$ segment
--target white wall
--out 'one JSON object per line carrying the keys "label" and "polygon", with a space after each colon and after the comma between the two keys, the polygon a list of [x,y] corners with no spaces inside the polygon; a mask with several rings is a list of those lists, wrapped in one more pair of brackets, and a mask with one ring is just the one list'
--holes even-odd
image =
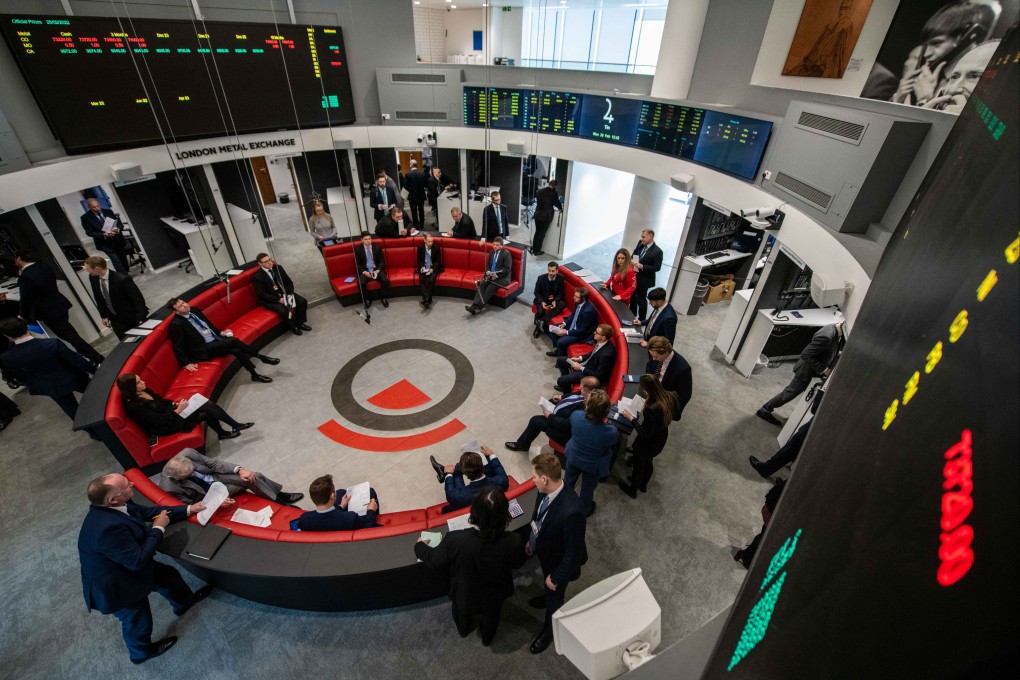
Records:
{"label": "white wall", "polygon": [[514,59],[519,66],[522,53],[522,36],[524,11],[519,7],[513,7],[509,13],[498,10],[502,19],[501,44],[499,53],[492,52],[491,57],[506,57]]}
{"label": "white wall", "polygon": [[[461,9],[445,12],[445,22],[447,31],[446,48],[446,55],[483,55],[484,51],[474,51],[473,46],[473,31],[483,31],[483,40],[487,40],[485,14],[483,9],[460,10]],[[483,43],[483,48],[487,46]]]}
{"label": "white wall", "polygon": [[442,9],[431,9],[420,6],[413,7],[416,54],[423,62],[446,62],[446,26],[445,21],[446,11]]}
{"label": "white wall", "polygon": [[[563,257],[567,258],[592,245],[624,230],[634,179],[631,173],[588,163],[575,162],[572,167],[570,184],[567,195],[570,206],[566,216],[565,238],[563,248]],[[598,272],[604,276],[609,274]]]}

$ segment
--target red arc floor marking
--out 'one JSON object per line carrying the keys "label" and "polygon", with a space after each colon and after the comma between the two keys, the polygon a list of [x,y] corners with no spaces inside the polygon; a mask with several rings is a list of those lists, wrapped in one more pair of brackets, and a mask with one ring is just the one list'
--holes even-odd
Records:
{"label": "red arc floor marking", "polygon": [[339,423],[335,420],[331,420],[319,426],[318,430],[325,436],[336,442],[349,447],[363,450],[379,452],[390,452],[405,451],[428,446],[443,441],[464,430],[466,426],[456,418],[449,422],[425,432],[401,437],[382,437],[355,432]]}
{"label": "red arc floor marking", "polygon": [[403,379],[369,398],[368,402],[380,408],[393,409],[405,409],[420,406],[430,401],[431,398],[406,379]]}

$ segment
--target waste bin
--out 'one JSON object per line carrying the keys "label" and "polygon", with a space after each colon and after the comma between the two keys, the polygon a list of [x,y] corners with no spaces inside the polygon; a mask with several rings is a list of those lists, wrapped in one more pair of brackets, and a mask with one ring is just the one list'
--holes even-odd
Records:
{"label": "waste bin", "polygon": [[756,375],[761,373],[768,365],[770,360],[766,355],[760,354],[751,372],[752,375]]}
{"label": "waste bin", "polygon": [[289,203],[289,195],[286,193],[278,193],[278,201],[283,204]]}
{"label": "waste bin", "polygon": [[709,291],[710,286],[707,278],[701,277],[696,284],[687,314],[689,316],[696,315],[704,303],[705,298]]}

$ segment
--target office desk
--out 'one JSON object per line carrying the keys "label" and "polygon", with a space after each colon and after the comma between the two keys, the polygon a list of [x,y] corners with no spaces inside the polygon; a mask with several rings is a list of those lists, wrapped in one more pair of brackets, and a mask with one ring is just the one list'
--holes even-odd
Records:
{"label": "office desk", "polygon": [[703,255],[695,256],[687,256],[683,259],[677,282],[676,291],[673,297],[674,307],[678,313],[688,315],[693,313],[695,288],[705,269],[719,265],[740,260],[745,258],[752,257],[752,253],[745,253],[729,249],[722,251],[724,255],[710,259]]}
{"label": "office desk", "polygon": [[[735,364],[738,371],[746,377],[750,377],[753,369],[767,342],[776,327],[781,326],[810,327],[821,327],[842,321],[844,317],[840,311],[834,308],[816,309],[786,310],[780,314],[788,318],[784,320],[776,320],[772,315],[773,309],[758,309],[743,345],[737,356]],[[793,311],[798,311],[803,318],[793,317]]]}
{"label": "office desk", "polygon": [[187,239],[190,257],[197,273],[203,278],[210,278],[218,272],[225,272],[234,266],[220,230],[217,226],[206,223],[197,224],[167,216],[160,219],[165,225],[183,235]]}

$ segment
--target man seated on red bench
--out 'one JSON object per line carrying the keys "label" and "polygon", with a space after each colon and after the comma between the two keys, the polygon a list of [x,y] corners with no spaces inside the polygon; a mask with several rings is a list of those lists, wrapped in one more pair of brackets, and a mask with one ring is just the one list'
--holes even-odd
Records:
{"label": "man seated on red bench", "polygon": [[282,266],[277,263],[266,253],[259,253],[255,259],[261,270],[252,277],[252,286],[262,306],[279,315],[295,335],[302,335],[303,331],[313,330],[307,323],[307,312],[308,302],[303,296],[296,294],[293,282]]}
{"label": "man seated on red bench", "polygon": [[254,357],[265,363],[271,365],[279,364],[279,359],[258,353],[255,349],[234,337],[231,331],[222,332],[197,309],[192,309],[188,303],[178,298],[171,298],[165,306],[175,314],[170,324],[168,333],[177,359],[181,367],[192,372],[197,371],[199,362],[209,361],[229,354],[234,356],[245,369],[250,373],[252,381],[267,383],[272,382],[272,378],[257,373],[250,358]]}
{"label": "man seated on red bench", "polygon": [[558,271],[558,263],[550,262],[547,266],[547,275],[538,277],[535,286],[535,295],[533,303],[535,308],[534,330],[533,337],[538,338],[544,332],[549,332],[549,323],[565,309],[564,290],[564,278]]}
{"label": "man seated on red bench", "polygon": [[371,235],[367,232],[362,232],[362,245],[354,247],[355,260],[361,287],[365,297],[365,309],[369,308],[372,302],[367,289],[367,282],[376,280],[380,285],[380,296],[383,307],[389,307],[388,295],[389,283],[385,267],[383,252],[379,245],[373,245]]}
{"label": "man seated on red bench", "polygon": [[201,501],[213,482],[219,482],[225,485],[231,497],[225,504],[234,504],[232,497],[249,490],[257,496],[288,505],[300,501],[304,494],[282,492],[282,485],[268,478],[261,473],[249,470],[239,465],[206,457],[192,448],[185,448],[182,452],[166,462],[159,480],[159,487],[181,501],[189,504]]}
{"label": "man seated on red bench", "polygon": [[573,312],[560,324],[549,327],[549,334],[554,344],[553,350],[545,354],[549,356],[566,356],[568,347],[573,344],[587,342],[591,339],[593,333],[598,323],[598,315],[593,304],[588,301],[589,295],[588,289],[578,285],[574,292],[573,301]]}
{"label": "man seated on red bench", "polygon": [[475,282],[476,292],[473,303],[465,308],[472,316],[483,310],[491,297],[500,289],[510,284],[511,279],[512,257],[509,251],[503,248],[503,241],[502,237],[496,237],[492,242],[493,248],[491,253],[486,259],[486,267],[482,274],[482,278]]}
{"label": "man seated on red bench", "polygon": [[560,357],[555,364],[560,371],[560,376],[557,380],[556,389],[562,392],[568,392],[586,376],[595,376],[602,385],[608,385],[616,362],[616,348],[610,340],[613,333],[613,327],[608,324],[599,324],[594,333],[595,344],[591,351],[586,354],[576,358]]}
{"label": "man seated on red bench", "polygon": [[393,238],[416,235],[419,232],[414,227],[411,221],[404,214],[403,210],[398,207],[394,207],[388,215],[384,215],[376,224],[375,231],[376,235],[380,237]]}
{"label": "man seated on red bench", "polygon": [[348,531],[377,526],[375,521],[379,511],[379,503],[375,489],[370,489],[370,500],[366,514],[362,516],[355,512],[346,510],[351,500],[345,489],[337,490],[334,485],[332,475],[324,475],[314,480],[309,487],[309,495],[317,510],[304,512],[297,520],[297,528],[302,531]]}
{"label": "man seated on red bench", "polygon": [[458,464],[444,466],[438,463],[434,456],[430,456],[430,462],[437,475],[438,481],[444,484],[448,504],[442,509],[442,513],[449,513],[470,506],[483,489],[490,486],[495,486],[506,492],[509,487],[509,481],[505,470],[493,451],[485,446],[481,446],[481,453],[470,451],[462,454]]}
{"label": "man seated on red bench", "polygon": [[577,409],[583,409],[585,399],[590,392],[601,387],[599,379],[594,376],[585,376],[580,380],[581,392],[563,396],[557,395],[550,400],[556,406],[551,410],[546,410],[541,414],[531,417],[526,428],[516,441],[509,441],[504,444],[505,448],[515,451],[528,451],[531,445],[540,433],[545,433],[552,440],[561,444],[566,444],[571,435],[570,414]]}

